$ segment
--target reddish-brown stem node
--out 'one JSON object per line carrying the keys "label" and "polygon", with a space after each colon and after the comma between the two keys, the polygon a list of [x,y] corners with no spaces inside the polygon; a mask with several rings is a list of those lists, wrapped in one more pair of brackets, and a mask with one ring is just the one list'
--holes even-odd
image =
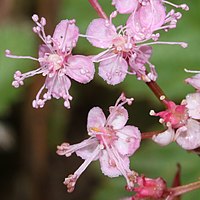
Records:
{"label": "reddish-brown stem node", "polygon": [[168,99],[164,92],[163,91],[155,81],[151,81],[149,82],[145,82],[146,84],[154,94],[161,103],[166,107],[165,100],[169,100]]}
{"label": "reddish-brown stem node", "polygon": [[108,18],[106,14],[103,10],[98,1],[99,0],[88,0],[91,5],[95,10],[99,16],[100,17],[105,19],[109,19]]}
{"label": "reddish-brown stem node", "polygon": [[174,197],[179,196],[188,192],[198,189],[200,189],[200,181],[196,181],[198,182],[194,182],[186,185],[170,188],[169,187],[168,192],[172,194],[170,195]]}
{"label": "reddish-brown stem node", "polygon": [[166,131],[164,130],[160,130],[158,131],[144,132],[140,135],[142,135],[142,139],[151,139],[154,135],[158,135],[160,133]]}

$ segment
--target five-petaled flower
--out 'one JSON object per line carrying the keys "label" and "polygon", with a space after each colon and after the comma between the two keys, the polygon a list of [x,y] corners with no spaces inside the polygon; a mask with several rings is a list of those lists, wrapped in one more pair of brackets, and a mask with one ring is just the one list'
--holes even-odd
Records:
{"label": "five-petaled flower", "polygon": [[[93,63],[89,57],[81,55],[72,55],[72,50],[76,45],[79,35],[79,29],[75,24],[75,20],[62,20],[56,27],[54,32],[53,37],[46,35],[44,31],[44,27],[46,24],[46,19],[42,17],[40,21],[37,15],[33,15],[32,19],[36,23],[36,27],[33,27],[33,31],[41,38],[44,44],[39,47],[39,58],[34,58],[30,56],[18,56],[12,55],[10,51],[6,49],[6,56],[12,58],[26,58],[38,61],[40,65],[38,69],[25,73],[21,73],[20,71],[16,71],[14,75],[14,80],[12,84],[14,87],[18,87],[24,84],[24,79],[33,76],[37,74],[41,74],[46,77],[45,83],[43,85],[36,96],[36,98],[33,102],[33,107],[37,108],[44,106],[45,102],[53,97],[57,99],[62,98],[64,99],[64,106],[70,109],[70,104],[69,100],[72,100],[72,97],[69,93],[69,89],[71,85],[70,77],[80,83],[87,83],[92,80],[95,72]],[[43,98],[39,97],[42,95],[44,89],[47,89],[47,92],[43,94]]]}
{"label": "five-petaled flower", "polygon": [[129,157],[139,148],[141,139],[141,134],[137,127],[129,125],[125,125],[128,119],[128,111],[122,106],[126,103],[131,104],[133,100],[132,98],[126,98],[123,93],[115,103],[115,105],[110,107],[109,110],[110,113],[106,120],[106,118],[101,108],[97,107],[92,108],[89,112],[87,122],[87,127],[88,133],[90,137],[78,144],[70,145],[68,143],[64,143],[60,146],[58,146],[57,154],[62,155],[69,156],[74,152],[83,159],[85,160],[81,166],[76,170],[74,174],[70,175],[65,179],[64,184],[68,187],[68,192],[72,192],[74,189],[76,181],[90,163],[95,160],[99,159],[102,172],[106,175],[110,177],[116,177],[120,175],[124,176],[127,182],[127,189],[132,191],[137,174],[136,172],[130,170],[129,165]]}
{"label": "five-petaled flower", "polygon": [[[149,45],[158,44],[175,44],[180,45],[185,48],[187,44],[183,42],[171,42],[155,41],[159,39],[159,34],[152,33],[146,38],[140,38],[136,37],[136,34],[132,32],[132,26],[129,19],[126,26],[115,27],[113,23],[112,24],[112,19],[117,16],[117,12],[115,10],[110,16],[110,20],[101,18],[95,19],[89,24],[86,32],[86,36],[88,40],[93,46],[101,48],[106,50],[92,57],[93,62],[99,62],[99,75],[109,84],[114,85],[118,84],[124,80],[127,74],[136,74],[137,78],[142,80],[148,82],[152,80],[155,81],[157,77],[157,74],[155,70],[155,66],[149,62],[149,60],[152,54],[152,47]],[[145,64],[149,65],[150,71],[149,73],[146,69]],[[154,42],[147,42],[145,41],[152,39]],[[142,34],[143,27],[141,30],[137,30]]]}
{"label": "five-petaled flower", "polygon": [[157,143],[161,145],[166,145],[172,142],[172,141],[176,141],[181,147],[187,150],[192,150],[197,148],[200,147],[200,121],[199,123],[200,117],[200,93],[191,93],[193,94],[188,94],[184,100],[182,101],[180,105],[176,105],[174,102],[170,101],[164,100],[164,102],[167,107],[167,109],[158,113],[151,111],[150,114],[154,116],[159,116],[161,117],[160,122],[165,124],[167,126],[167,130],[157,135],[154,135],[152,139]]}

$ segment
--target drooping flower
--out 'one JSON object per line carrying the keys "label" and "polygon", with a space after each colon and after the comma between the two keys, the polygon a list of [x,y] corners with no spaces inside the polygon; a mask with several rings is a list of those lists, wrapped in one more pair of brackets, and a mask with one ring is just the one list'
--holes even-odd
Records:
{"label": "drooping flower", "polygon": [[186,70],[184,71],[191,73],[195,73],[197,74],[191,77],[186,79],[185,82],[193,86],[197,91],[198,92],[200,92],[200,71]]}
{"label": "drooping flower", "polygon": [[117,11],[122,14],[130,14],[137,11],[139,8],[147,6],[150,7],[152,7],[152,10],[150,10],[151,13],[153,9],[157,9],[155,8],[156,6],[154,5],[159,5],[154,3],[164,4],[168,4],[176,8],[180,8],[187,11],[189,8],[186,4],[182,4],[178,5],[172,3],[168,1],[162,0],[112,0],[112,5],[114,5],[115,6]]}
{"label": "drooping flower", "polygon": [[[24,79],[33,76],[37,74],[41,74],[46,77],[45,83],[43,85],[36,96],[36,98],[33,102],[33,108],[43,107],[46,101],[53,97],[57,99],[62,98],[64,99],[64,106],[70,109],[70,100],[72,100],[72,96],[68,93],[71,85],[70,77],[71,78],[80,83],[87,83],[93,79],[94,73],[94,65],[90,58],[86,56],[80,55],[72,55],[72,50],[76,45],[79,35],[79,29],[75,24],[75,20],[62,20],[55,28],[53,36],[46,35],[44,31],[44,27],[46,24],[46,19],[42,17],[40,21],[38,15],[33,15],[32,19],[36,23],[36,27],[33,27],[33,31],[40,37],[44,44],[40,45],[39,50],[39,58],[34,58],[30,56],[16,56],[11,54],[10,50],[6,50],[6,56],[12,58],[25,58],[34,60],[39,62],[40,66],[38,69],[25,73],[21,73],[20,71],[16,71],[14,75],[14,80],[12,84],[16,88],[24,84]],[[48,92],[42,92],[45,88]],[[40,96],[43,94],[43,97]]]}
{"label": "drooping flower", "polygon": [[158,113],[151,111],[150,114],[154,116],[159,116],[161,117],[160,122],[165,124],[167,126],[167,130],[157,135],[154,135],[152,139],[157,143],[161,145],[166,145],[174,141],[175,141],[183,148],[187,150],[192,150],[197,148],[200,147],[200,122],[197,120],[200,120],[200,93],[191,93],[193,94],[188,94],[184,100],[182,101],[180,105],[176,105],[174,102],[170,101],[164,100],[167,107],[167,109]]}
{"label": "drooping flower", "polygon": [[[174,9],[170,10],[167,14],[166,9],[164,4],[169,4],[177,8],[181,8],[184,10],[189,10],[189,8],[186,4],[176,5],[164,0],[136,0],[138,1],[138,5],[136,7],[134,3],[133,4],[135,8],[130,16],[127,21],[127,27],[128,31],[132,34],[135,40],[142,41],[151,38],[154,32],[162,29],[166,31],[170,29],[176,28],[177,21],[181,18],[182,14],[179,12],[175,12],[175,10]],[[122,0],[118,0],[119,3]],[[119,4],[122,6],[123,8],[123,4]],[[123,10],[122,7],[121,10]]]}
{"label": "drooping flower", "polygon": [[[153,80],[155,81],[157,77],[157,74],[155,70],[155,66],[149,62],[149,60],[152,54],[152,47],[149,45],[156,44],[176,44],[180,45],[185,48],[188,44],[181,42],[153,42],[145,43],[145,40],[141,41],[136,39],[133,34],[128,31],[126,25],[125,27],[119,26],[121,27],[116,28],[112,22],[112,18],[116,17],[117,13],[116,11],[110,15],[110,19],[108,20],[101,18],[93,20],[89,25],[87,29],[86,36],[88,40],[93,46],[101,48],[105,50],[92,58],[93,62],[99,62],[99,74],[108,84],[115,85],[123,81],[127,74],[135,74],[139,80],[141,79],[147,82]],[[150,40],[151,39],[155,40],[160,36],[157,34],[151,34]],[[147,64],[150,68],[150,73],[146,69],[145,64]]]}
{"label": "drooping flower", "polygon": [[101,170],[106,176],[111,177],[116,177],[120,175],[124,176],[127,182],[127,189],[132,191],[135,179],[137,174],[129,169],[129,157],[139,148],[141,139],[141,134],[137,127],[129,125],[125,125],[128,119],[128,111],[122,106],[126,103],[131,104],[133,100],[132,98],[126,98],[123,93],[117,101],[115,105],[109,108],[109,115],[106,120],[106,118],[101,108],[97,107],[92,108],[89,112],[87,122],[87,127],[89,138],[85,140],[78,144],[71,145],[67,143],[63,143],[62,145],[57,147],[57,154],[62,155],[68,157],[74,152],[84,160],[83,164],[71,175],[65,178],[64,184],[67,186],[68,192],[72,192],[74,189],[77,180],[83,172],[92,161],[99,160],[100,162]]}

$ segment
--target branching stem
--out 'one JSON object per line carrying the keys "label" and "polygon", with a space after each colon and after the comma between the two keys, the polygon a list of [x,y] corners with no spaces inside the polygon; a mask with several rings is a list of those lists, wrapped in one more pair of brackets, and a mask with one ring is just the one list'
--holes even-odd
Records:
{"label": "branching stem", "polygon": [[98,1],[99,0],[88,0],[91,5],[95,10],[99,16],[100,17],[105,19],[109,19],[108,18],[106,14],[103,10]]}

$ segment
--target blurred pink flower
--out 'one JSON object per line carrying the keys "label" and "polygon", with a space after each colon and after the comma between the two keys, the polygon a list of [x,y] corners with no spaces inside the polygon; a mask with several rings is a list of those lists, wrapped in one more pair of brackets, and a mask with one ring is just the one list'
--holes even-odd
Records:
{"label": "blurred pink flower", "polygon": [[116,177],[120,175],[124,176],[127,182],[127,189],[132,191],[136,176],[135,172],[130,170],[129,167],[130,162],[129,157],[139,148],[141,139],[141,134],[137,127],[128,125],[125,125],[128,119],[128,111],[122,106],[126,103],[131,104],[133,100],[126,98],[123,93],[117,101],[115,105],[110,107],[109,110],[110,113],[106,120],[106,118],[101,108],[97,107],[92,108],[89,112],[87,122],[87,127],[88,133],[90,137],[78,144],[70,145],[68,143],[64,143],[60,146],[58,146],[57,154],[62,155],[69,156],[74,152],[83,159],[85,160],[83,164],[74,172],[74,174],[70,175],[65,179],[64,183],[67,187],[69,192],[73,191],[77,180],[90,163],[95,160],[99,160],[102,172],[107,176],[112,177]]}
{"label": "blurred pink flower", "polygon": [[[64,99],[64,106],[70,109],[70,105],[69,101],[72,100],[72,96],[69,93],[69,89],[71,85],[70,77],[80,83],[87,83],[92,80],[95,72],[93,63],[90,58],[82,55],[72,55],[72,50],[76,45],[79,35],[79,29],[75,24],[75,20],[62,20],[56,27],[54,31],[53,37],[46,35],[44,31],[44,27],[46,24],[46,19],[42,17],[39,23],[38,15],[33,15],[32,19],[36,23],[36,27],[33,27],[33,31],[40,37],[44,44],[39,47],[39,58],[34,58],[30,56],[18,56],[12,55],[10,51],[6,49],[6,56],[12,58],[25,58],[34,60],[39,62],[41,66],[37,69],[26,73],[21,73],[20,71],[16,71],[14,75],[14,80],[12,84],[16,88],[24,84],[24,79],[33,76],[37,74],[41,74],[46,77],[45,83],[43,85],[36,96],[36,98],[33,102],[33,107],[37,108],[44,106],[45,102],[53,97],[57,99],[62,98]],[[43,93],[44,88],[48,91]],[[43,94],[43,98],[39,97]]]}

